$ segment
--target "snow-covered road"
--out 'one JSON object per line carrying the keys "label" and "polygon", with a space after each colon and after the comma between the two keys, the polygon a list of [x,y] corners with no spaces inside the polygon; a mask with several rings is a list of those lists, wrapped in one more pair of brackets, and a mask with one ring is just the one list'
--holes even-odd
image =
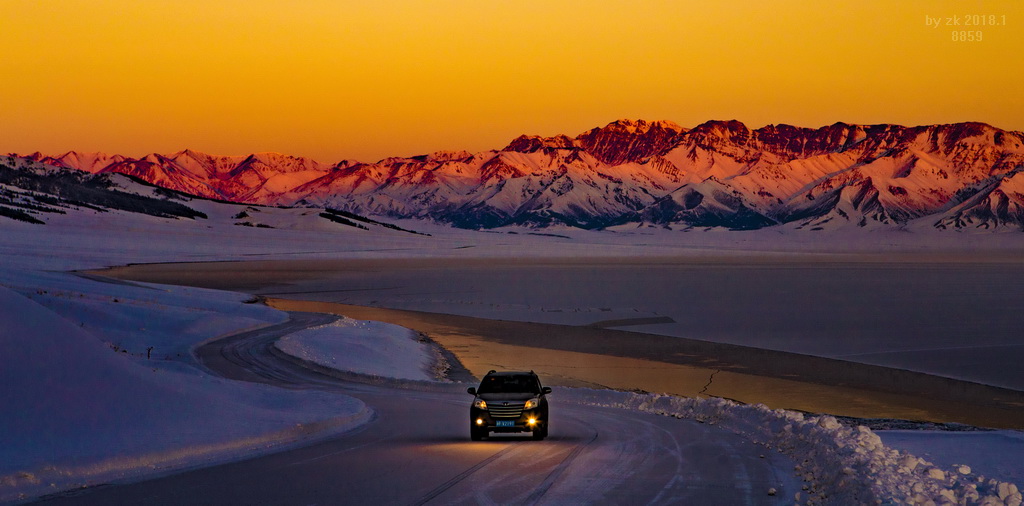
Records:
{"label": "snow-covered road", "polygon": [[469,442],[467,412],[470,399],[463,384],[421,384],[403,388],[385,384],[348,381],[320,374],[285,360],[270,351],[270,344],[279,336],[322,321],[323,315],[294,315],[291,321],[206,345],[198,351],[204,364],[220,375],[282,386],[335,392],[360,399],[374,411],[373,420],[355,431],[303,448],[128,485],[99,487],[47,498],[46,504],[426,504],[481,503],[526,504],[598,503],[771,504],[790,503],[800,487],[789,458],[715,426],[630,410],[559,403],[557,391],[552,399],[552,433],[546,441],[537,442],[520,436],[496,437],[484,442]]}

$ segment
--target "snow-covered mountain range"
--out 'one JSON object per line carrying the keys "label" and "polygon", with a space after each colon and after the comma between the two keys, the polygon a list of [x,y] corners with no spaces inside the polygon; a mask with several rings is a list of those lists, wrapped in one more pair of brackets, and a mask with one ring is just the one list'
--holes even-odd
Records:
{"label": "snow-covered mountain range", "polygon": [[714,227],[745,229],[782,225],[792,228],[899,227],[914,221],[940,228],[1024,229],[1024,133],[1002,130],[980,122],[921,126],[835,124],[817,129],[775,124],[752,130],[739,121],[710,121],[689,129],[668,121],[620,120],[575,136],[519,136],[502,149],[475,153],[442,151],[414,157],[393,157],[370,163],[347,160],[332,165],[272,152],[245,156],[214,156],[187,150],[171,155],[152,154],[136,159],[118,155],[70,152],[60,156],[28,155],[37,162],[95,173],[123,173],[171,189],[203,197],[253,204],[324,206],[355,213],[431,219],[463,228],[564,225],[593,228],[632,224],[677,228]]}

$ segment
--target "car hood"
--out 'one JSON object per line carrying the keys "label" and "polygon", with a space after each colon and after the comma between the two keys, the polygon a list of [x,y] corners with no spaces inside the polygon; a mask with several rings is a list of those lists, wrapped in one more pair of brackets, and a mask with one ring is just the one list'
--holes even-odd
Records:
{"label": "car hood", "polygon": [[478,397],[488,402],[509,401],[525,401],[539,396],[538,394],[526,393],[486,393],[478,395]]}

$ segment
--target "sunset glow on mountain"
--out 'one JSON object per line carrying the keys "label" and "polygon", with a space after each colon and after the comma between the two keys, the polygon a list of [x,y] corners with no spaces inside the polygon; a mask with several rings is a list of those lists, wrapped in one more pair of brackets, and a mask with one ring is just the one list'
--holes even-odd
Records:
{"label": "sunset glow on mountain", "polygon": [[5,151],[58,153],[70,150],[115,152],[136,155],[189,148],[223,154],[277,151],[332,162],[345,158],[372,160],[391,155],[412,155],[443,149],[493,150],[523,132],[545,135],[580,131],[619,117],[669,118],[689,128],[709,119],[737,119],[755,128],[772,122],[818,127],[839,121],[912,125],[980,121],[1008,130],[1024,130],[1024,98],[1015,90],[1024,77],[1018,54],[1024,43],[1024,4],[1015,1],[939,2],[711,2],[527,1],[354,2],[333,0],[165,1],[4,1],[1,47],[7,74],[0,82],[0,133]]}

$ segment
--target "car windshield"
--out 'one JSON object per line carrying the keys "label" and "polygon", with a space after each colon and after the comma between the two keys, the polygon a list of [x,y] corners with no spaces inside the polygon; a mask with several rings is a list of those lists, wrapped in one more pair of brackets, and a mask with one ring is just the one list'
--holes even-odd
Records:
{"label": "car windshield", "polygon": [[481,383],[479,393],[529,393],[540,394],[540,387],[539,383],[535,377],[528,375],[493,375],[491,376],[486,376]]}

